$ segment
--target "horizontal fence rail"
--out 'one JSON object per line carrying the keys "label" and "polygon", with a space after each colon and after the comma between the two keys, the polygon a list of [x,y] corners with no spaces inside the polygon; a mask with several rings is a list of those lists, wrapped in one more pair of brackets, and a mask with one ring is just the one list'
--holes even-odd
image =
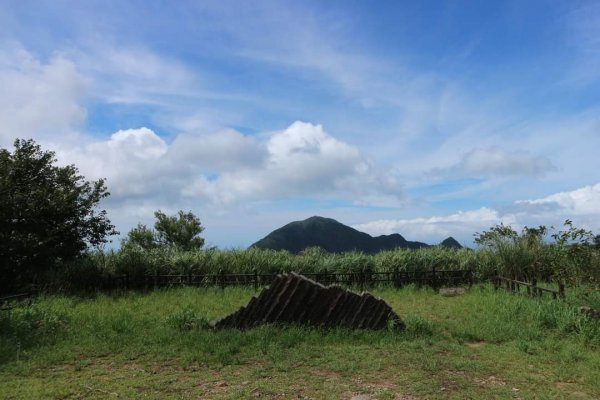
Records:
{"label": "horizontal fence rail", "polygon": [[[426,271],[401,271],[379,272],[335,272],[307,273],[301,274],[308,278],[325,285],[356,285],[361,287],[387,283],[399,287],[409,284],[425,285],[435,287],[449,285],[472,284],[474,279],[473,270],[433,270]],[[257,273],[235,274],[228,273],[216,274],[160,274],[135,277],[127,275],[114,275],[106,276],[98,286],[103,289],[144,289],[164,287],[181,286],[219,287],[234,286],[252,286],[256,288],[268,285],[274,280],[279,273]]]}
{"label": "horizontal fence rail", "polygon": [[25,293],[22,293],[10,295],[8,296],[0,297],[0,311],[11,310],[14,306],[15,302],[18,302],[27,299],[31,299],[37,293],[33,292],[29,292]]}
{"label": "horizontal fence rail", "polygon": [[549,294],[555,299],[565,299],[565,288],[564,284],[560,283],[558,289],[551,289],[537,286],[537,280],[533,279],[531,283],[496,275],[492,279],[496,290],[501,288],[514,293],[521,293],[521,287],[523,287],[527,290],[523,293],[533,297],[540,297],[545,293]]}

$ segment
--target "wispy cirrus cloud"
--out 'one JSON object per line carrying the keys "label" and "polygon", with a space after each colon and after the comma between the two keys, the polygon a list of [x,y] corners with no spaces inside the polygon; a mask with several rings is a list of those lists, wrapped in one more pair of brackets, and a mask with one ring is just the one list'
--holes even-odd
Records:
{"label": "wispy cirrus cloud", "polygon": [[479,177],[511,176],[515,175],[536,176],[542,175],[557,169],[547,157],[531,155],[529,152],[521,150],[513,151],[509,151],[495,146],[486,148],[475,148],[464,154],[459,163],[447,170],[446,173]]}

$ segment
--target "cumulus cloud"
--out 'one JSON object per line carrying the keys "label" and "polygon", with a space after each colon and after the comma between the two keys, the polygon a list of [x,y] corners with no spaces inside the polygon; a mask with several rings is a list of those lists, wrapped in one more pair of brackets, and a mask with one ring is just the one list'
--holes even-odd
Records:
{"label": "cumulus cloud", "polygon": [[265,161],[268,154],[266,146],[255,137],[244,135],[234,130],[229,129],[205,135],[181,134],[176,137],[170,147],[170,152],[209,172],[217,172],[230,171],[242,168],[259,168]]}
{"label": "cumulus cloud", "polygon": [[383,235],[387,235],[393,233],[400,233],[405,236],[408,240],[416,240],[427,241],[436,240],[440,241],[449,236],[461,239],[462,241],[469,240],[473,233],[488,228],[501,222],[512,224],[516,222],[512,216],[503,216],[497,211],[490,208],[483,207],[475,210],[463,211],[447,215],[423,218],[401,219],[392,219],[378,220],[352,226],[356,229],[366,232],[374,236]]}
{"label": "cumulus cloud", "polygon": [[0,145],[8,145],[17,137],[50,137],[58,131],[63,135],[74,132],[85,119],[86,112],[82,105],[88,82],[80,73],[71,61],[57,54],[44,63],[17,45],[8,45],[0,48]]}
{"label": "cumulus cloud", "polygon": [[540,175],[556,169],[556,168],[546,157],[534,156],[524,151],[509,151],[496,147],[491,147],[487,148],[476,148],[465,154],[457,167],[458,170],[463,171],[467,174],[483,176],[531,175],[530,176]]}
{"label": "cumulus cloud", "polygon": [[355,195],[357,199],[365,198],[375,192],[383,195],[400,196],[400,191],[396,183],[375,171],[358,149],[327,134],[321,126],[297,121],[284,130],[270,135],[265,141],[266,157],[261,165],[253,168],[249,167],[226,171],[213,180],[201,177],[185,189],[184,193],[189,196],[207,197],[214,201],[227,202],[242,198],[259,199],[305,196],[319,197]]}
{"label": "cumulus cloud", "polygon": [[113,197],[124,200],[130,197],[158,197],[178,199],[182,196],[188,201],[218,205],[245,201],[300,197],[339,199],[351,198],[367,203],[393,199],[397,202],[401,194],[398,184],[373,168],[358,149],[327,134],[321,126],[297,121],[282,131],[260,136],[244,135],[231,129],[208,135],[180,134],[168,143],[149,128],[121,130],[113,134],[109,139],[92,141],[76,147],[61,146],[57,150],[59,158],[64,162],[75,163],[88,179],[107,178]]}
{"label": "cumulus cloud", "polygon": [[56,149],[59,162],[75,164],[87,179],[107,178],[109,187],[113,198],[122,199],[132,196],[154,195],[160,191],[173,188],[173,181],[177,180],[176,169],[171,166],[165,156],[168,151],[168,144],[150,129],[144,127],[137,129],[121,130],[112,134],[108,140],[95,141],[91,140],[85,144],[74,146],[67,144],[59,145]]}
{"label": "cumulus cloud", "polygon": [[517,206],[529,206],[529,209],[537,209],[543,212],[547,210],[554,212],[558,212],[575,216],[593,215],[600,216],[600,183],[587,186],[571,191],[556,193],[540,199],[530,200],[523,200],[515,202]]}
{"label": "cumulus cloud", "polygon": [[479,232],[497,224],[502,223],[513,226],[516,230],[528,226],[535,226],[542,225],[560,227],[566,219],[571,219],[576,225],[596,232],[600,232],[600,183],[594,185],[586,186],[572,191],[560,192],[538,199],[516,201],[509,206],[497,209],[485,207],[473,210],[461,211],[447,215],[422,218],[398,219],[382,219],[354,225],[355,228],[373,235],[400,233],[409,239],[426,241],[441,240],[449,236],[457,238],[465,244],[470,245],[474,233]]}

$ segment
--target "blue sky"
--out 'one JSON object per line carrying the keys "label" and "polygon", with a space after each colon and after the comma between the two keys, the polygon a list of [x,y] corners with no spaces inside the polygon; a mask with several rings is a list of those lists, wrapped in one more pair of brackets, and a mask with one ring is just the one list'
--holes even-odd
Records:
{"label": "blue sky", "polygon": [[60,163],[75,163],[88,179],[106,178],[112,195],[104,205],[122,234],[139,222],[152,224],[154,210],[193,210],[203,221],[207,243],[223,247],[245,247],[285,223],[315,215],[327,216],[375,235],[399,232],[409,239],[436,243],[450,235],[470,245],[473,233],[502,222],[518,227],[542,224],[559,225],[568,218],[589,229],[600,231],[600,44],[600,3],[593,1],[383,1],[273,2],[19,1],[0,0],[0,146],[10,147],[15,137],[32,137],[57,154]]}

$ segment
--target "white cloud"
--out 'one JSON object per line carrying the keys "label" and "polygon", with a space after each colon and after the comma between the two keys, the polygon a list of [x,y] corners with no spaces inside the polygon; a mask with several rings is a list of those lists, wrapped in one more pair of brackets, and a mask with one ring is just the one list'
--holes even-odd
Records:
{"label": "white cloud", "polygon": [[353,194],[357,200],[373,197],[373,193],[384,195],[395,196],[397,201],[400,194],[399,186],[392,180],[386,178],[374,170],[358,149],[328,135],[321,126],[297,121],[283,131],[272,134],[266,139],[264,145],[267,150],[266,160],[260,166],[252,168],[247,167],[223,172],[216,179],[210,180],[203,176],[195,180],[195,182],[184,190],[185,195],[208,198],[212,201],[229,202],[238,199],[261,199],[301,197],[308,196],[322,198],[342,198]]}
{"label": "white cloud", "polygon": [[88,179],[106,178],[114,198],[124,201],[131,197],[158,197],[175,201],[182,195],[189,201],[222,205],[235,202],[300,197],[335,199],[352,198],[363,203],[398,202],[401,192],[396,182],[375,170],[356,148],[327,134],[320,125],[296,122],[283,131],[261,136],[251,136],[228,130],[208,135],[180,134],[169,144],[148,128],[122,130],[115,133],[107,140],[93,140],[75,147],[65,145],[56,147],[61,162],[74,163]]}
{"label": "white cloud", "polygon": [[121,130],[115,133],[107,140],[95,141],[88,138],[88,142],[75,146],[64,144],[56,146],[57,155],[60,162],[75,164],[87,179],[107,178],[108,187],[113,197],[120,199],[125,199],[129,196],[136,196],[155,195],[161,191],[174,188],[172,182],[177,179],[176,168],[172,168],[165,156],[168,150],[168,145],[150,129],[142,127],[138,129]]}
{"label": "white cloud", "polygon": [[525,151],[508,151],[498,147],[490,147],[488,148],[476,148],[465,154],[456,168],[461,171],[469,175],[482,176],[528,175],[531,176],[540,175],[557,169],[546,157],[534,156]]}
{"label": "white cloud", "polygon": [[165,154],[167,150],[167,144],[150,129],[144,127],[137,129],[121,130],[113,134],[107,144],[111,148],[123,153],[125,157],[130,156],[144,160],[155,159]]}
{"label": "white cloud", "polygon": [[540,225],[553,226],[560,228],[566,219],[572,220],[575,225],[596,232],[600,232],[600,183],[570,191],[557,193],[538,199],[517,201],[501,210],[485,207],[473,210],[461,211],[447,215],[422,218],[396,219],[383,219],[352,225],[357,229],[375,235],[398,233],[403,235],[409,240],[421,240],[427,242],[440,241],[449,236],[453,236],[464,244],[470,245],[475,233],[480,232],[500,223],[513,226],[516,230],[528,226],[536,226]]}
{"label": "white cloud", "polygon": [[474,233],[488,228],[501,222],[509,224],[516,222],[513,217],[501,216],[498,211],[484,207],[479,209],[467,211],[463,211],[443,216],[436,216],[424,218],[378,220],[354,225],[355,229],[368,233],[374,236],[383,235],[388,235],[392,233],[400,233],[408,240],[419,240],[427,242],[434,241],[440,241],[449,236],[457,238],[464,242],[470,240]]}
{"label": "white cloud", "polygon": [[82,106],[88,83],[71,61],[60,56],[56,55],[46,62],[41,61],[17,45],[11,44],[0,44],[0,145],[9,145],[16,138],[48,138],[57,132],[64,136],[75,133],[85,119],[86,111]]}
{"label": "white cloud", "polygon": [[539,206],[540,209],[546,209],[542,206],[549,205],[554,206],[559,209],[558,211],[564,215],[582,216],[589,215],[594,215],[600,218],[600,183],[587,186],[572,191],[556,193],[540,199],[530,200],[522,200],[515,203],[519,205]]}
{"label": "white cloud", "polygon": [[71,51],[67,53],[76,61],[79,67],[89,75],[94,77],[94,93],[110,103],[135,104],[158,104],[169,106],[164,98],[168,96],[193,96],[198,95],[200,91],[197,85],[197,76],[187,67],[178,61],[163,57],[144,47],[131,47],[107,44],[104,40],[101,45],[96,40],[90,45],[85,45],[75,51]]}
{"label": "white cloud", "polygon": [[206,135],[182,134],[176,136],[169,150],[174,156],[182,158],[208,172],[221,172],[234,170],[242,168],[253,168],[260,167],[267,158],[267,147],[255,137],[244,135],[234,130],[230,129]]}

